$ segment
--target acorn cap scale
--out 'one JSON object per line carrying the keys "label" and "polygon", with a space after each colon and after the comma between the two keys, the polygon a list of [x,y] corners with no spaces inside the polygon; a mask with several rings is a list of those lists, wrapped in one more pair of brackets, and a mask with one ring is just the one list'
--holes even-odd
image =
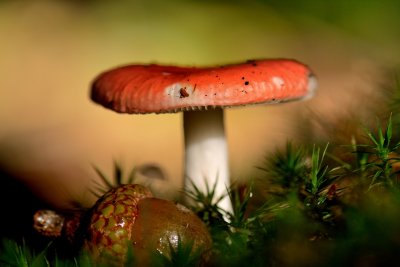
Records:
{"label": "acorn cap scale", "polygon": [[93,207],[91,213],[84,245],[96,259],[104,253],[113,256],[124,258],[127,252],[127,247],[126,242],[131,239],[131,229],[138,215],[137,205],[140,199],[152,196],[151,192],[145,187],[135,184],[120,186],[109,191],[98,200]]}

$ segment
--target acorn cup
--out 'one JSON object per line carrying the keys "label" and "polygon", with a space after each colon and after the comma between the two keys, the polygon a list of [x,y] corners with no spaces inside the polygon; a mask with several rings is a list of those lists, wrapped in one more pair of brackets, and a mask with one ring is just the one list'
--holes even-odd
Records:
{"label": "acorn cup", "polygon": [[34,216],[34,229],[45,236],[62,237],[70,241],[72,246],[79,246],[91,255],[96,263],[117,266],[126,266],[127,260],[132,261],[128,255],[132,255],[134,266],[147,266],[157,259],[171,261],[175,251],[189,245],[189,256],[199,259],[199,264],[205,263],[209,257],[212,241],[206,226],[192,211],[180,204],[176,204],[170,201],[152,197],[151,193],[146,187],[136,184],[130,184],[119,186],[110,190],[97,200],[93,207],[85,212],[66,217],[61,216],[55,212],[46,210],[39,210]]}

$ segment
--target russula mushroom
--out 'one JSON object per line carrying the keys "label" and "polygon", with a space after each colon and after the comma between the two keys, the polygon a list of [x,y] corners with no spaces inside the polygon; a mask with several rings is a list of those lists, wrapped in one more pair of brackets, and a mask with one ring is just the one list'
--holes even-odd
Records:
{"label": "russula mushroom", "polygon": [[[226,195],[226,188],[230,186],[227,144],[224,129],[223,108],[259,104],[270,104],[312,98],[317,82],[310,69],[305,65],[297,61],[288,59],[269,59],[267,60],[253,60],[240,64],[201,68],[155,65],[129,65],[115,68],[101,73],[94,81],[91,88],[91,97],[93,101],[117,112],[134,114],[183,112],[183,123],[185,143],[185,188],[191,187],[188,178],[201,190],[206,191],[205,183],[211,187],[216,185],[216,196]],[[219,203],[219,207],[227,211],[232,211],[230,200],[227,196]]]}

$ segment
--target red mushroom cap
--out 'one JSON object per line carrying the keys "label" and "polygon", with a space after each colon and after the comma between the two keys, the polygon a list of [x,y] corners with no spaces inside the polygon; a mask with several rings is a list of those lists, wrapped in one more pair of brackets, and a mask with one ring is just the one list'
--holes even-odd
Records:
{"label": "red mushroom cap", "polygon": [[254,104],[282,102],[312,97],[313,93],[315,80],[310,69],[305,65],[295,60],[281,59],[270,59],[268,60],[254,60],[239,64],[203,68],[154,65],[131,65],[119,67],[102,73],[94,80],[91,90],[91,99],[95,102],[120,113],[166,113],[187,110],[194,110],[211,107],[216,108]]}

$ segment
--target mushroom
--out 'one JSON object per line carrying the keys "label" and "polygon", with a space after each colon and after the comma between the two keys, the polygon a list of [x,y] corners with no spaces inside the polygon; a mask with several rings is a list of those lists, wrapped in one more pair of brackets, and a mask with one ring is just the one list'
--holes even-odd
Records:
{"label": "mushroom", "polygon": [[93,101],[117,112],[134,114],[183,112],[183,125],[185,145],[184,189],[190,189],[194,185],[201,190],[206,191],[207,186],[215,186],[215,196],[225,196],[217,205],[226,212],[232,212],[232,205],[226,191],[230,184],[227,144],[224,128],[224,108],[258,104],[268,104],[307,99],[313,96],[317,83],[315,77],[307,66],[295,60],[287,59],[268,59],[266,60],[251,60],[244,63],[205,68],[167,66],[154,64],[148,65],[130,65],[118,67],[101,73],[94,81],[91,88],[91,97]]}

